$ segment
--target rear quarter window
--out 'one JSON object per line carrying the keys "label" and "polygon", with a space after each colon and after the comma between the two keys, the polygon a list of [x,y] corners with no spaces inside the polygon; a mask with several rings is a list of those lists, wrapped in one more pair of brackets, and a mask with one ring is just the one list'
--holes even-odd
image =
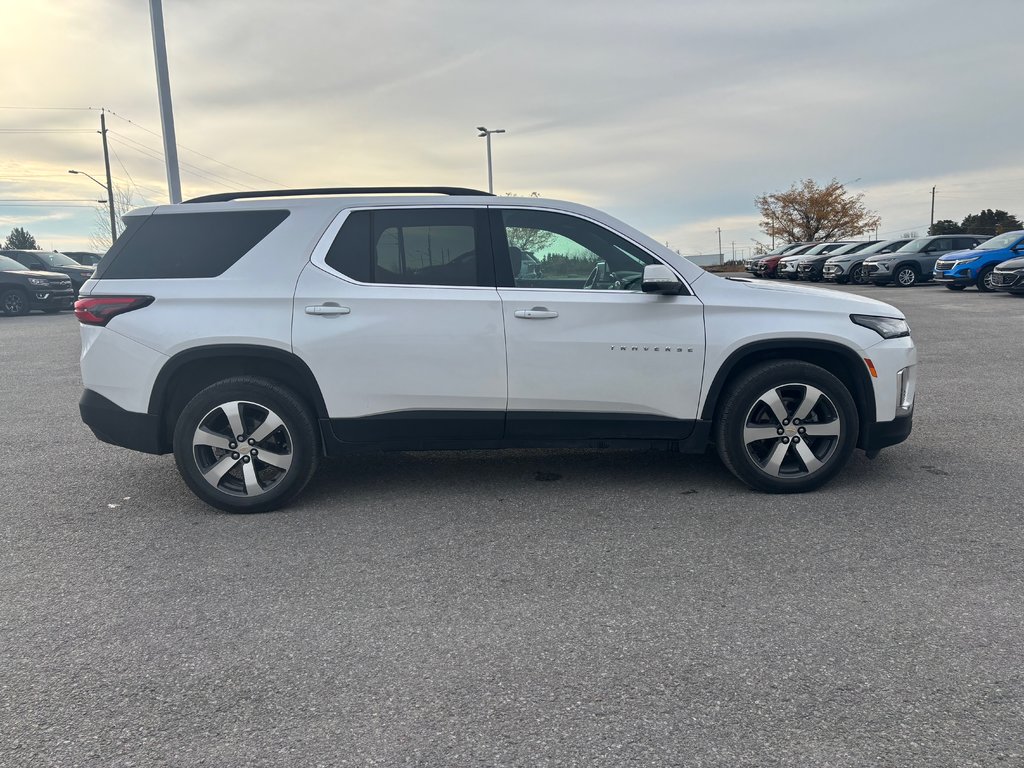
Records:
{"label": "rear quarter window", "polygon": [[290,212],[283,210],[260,210],[256,211],[219,211],[192,213],[154,214],[147,217],[128,217],[124,231],[102,260],[95,275],[96,279],[144,279],[209,278],[218,276],[232,266],[287,218]]}

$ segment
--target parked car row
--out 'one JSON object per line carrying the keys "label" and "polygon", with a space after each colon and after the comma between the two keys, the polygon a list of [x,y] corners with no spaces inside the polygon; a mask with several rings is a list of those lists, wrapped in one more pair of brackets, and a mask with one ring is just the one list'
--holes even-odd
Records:
{"label": "parked car row", "polygon": [[757,277],[859,284],[910,286],[933,280],[956,292],[973,285],[983,292],[999,290],[1024,294],[1024,230],[994,236],[962,234],[882,241],[841,241],[822,243],[795,243],[780,247],[761,257],[749,260],[745,265],[748,272]]}
{"label": "parked car row", "polygon": [[[86,266],[66,254],[51,251],[3,249],[0,253],[0,313],[7,315],[23,315],[33,310],[55,313],[64,310],[71,310],[81,287],[95,272],[94,266]],[[97,255],[81,253],[82,257]]]}

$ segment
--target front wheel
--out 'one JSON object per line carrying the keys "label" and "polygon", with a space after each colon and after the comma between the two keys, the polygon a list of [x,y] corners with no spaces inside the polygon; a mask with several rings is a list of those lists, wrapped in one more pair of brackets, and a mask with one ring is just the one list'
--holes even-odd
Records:
{"label": "front wheel", "polygon": [[995,290],[992,283],[992,278],[993,268],[987,268],[980,273],[976,281],[977,289],[981,292],[987,293],[992,292]]}
{"label": "front wheel", "polygon": [[852,269],[850,273],[850,280],[857,285],[863,285],[867,284],[868,280],[867,274],[862,264],[859,264]]}
{"label": "front wheel", "polygon": [[897,286],[902,287],[913,287],[918,281],[918,273],[912,266],[903,266],[898,269],[894,276],[894,281]]}
{"label": "front wheel", "polygon": [[173,447],[178,469],[189,488],[207,504],[229,512],[250,513],[269,511],[285,505],[303,489],[315,472],[319,458],[317,426],[305,403],[292,391],[270,380],[253,377],[237,377],[218,382],[201,391],[187,404],[178,418],[174,432]]}
{"label": "front wheel", "polygon": [[29,310],[28,296],[21,288],[13,288],[5,291],[0,295],[0,311],[9,316],[22,316],[28,314]]}
{"label": "front wheel", "polygon": [[852,397],[843,383],[825,369],[807,362],[786,360],[763,363],[745,372],[729,388],[723,399],[715,425],[717,450],[724,464],[736,477],[752,488],[771,493],[797,493],[817,489],[840,471],[856,446],[859,431],[858,412]]}

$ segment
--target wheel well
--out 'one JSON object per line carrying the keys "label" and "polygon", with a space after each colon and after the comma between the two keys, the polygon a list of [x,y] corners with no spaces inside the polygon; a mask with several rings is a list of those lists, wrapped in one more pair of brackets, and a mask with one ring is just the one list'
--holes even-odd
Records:
{"label": "wheel well", "polygon": [[904,267],[911,267],[916,274],[920,275],[922,271],[920,265],[915,262],[911,261],[906,261],[898,264],[892,269],[892,274],[894,274],[900,269]]}
{"label": "wheel well", "polygon": [[857,407],[861,434],[866,434],[867,428],[874,421],[875,411],[874,393],[866,365],[855,352],[835,344],[802,340],[773,341],[739,350],[731,355],[722,366],[711,385],[702,413],[702,418],[717,420],[721,393],[730,385],[752,367],[765,361],[797,360],[816,365],[828,371],[841,380],[851,394]]}
{"label": "wheel well", "polygon": [[191,350],[170,360],[161,371],[154,386],[148,412],[161,416],[161,443],[170,451],[171,438],[178,416],[190,400],[205,387],[222,380],[238,376],[257,376],[271,380],[291,389],[310,407],[318,418],[327,418],[325,402],[315,378],[306,364],[293,354],[270,348],[250,347],[207,347]]}

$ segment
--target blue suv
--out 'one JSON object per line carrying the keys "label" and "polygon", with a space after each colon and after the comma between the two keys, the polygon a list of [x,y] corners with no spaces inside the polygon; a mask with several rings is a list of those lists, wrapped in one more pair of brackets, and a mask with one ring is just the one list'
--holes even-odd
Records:
{"label": "blue suv", "polygon": [[1024,255],[1024,229],[998,235],[980,244],[973,249],[944,254],[936,263],[934,269],[934,279],[951,290],[962,290],[968,286],[974,285],[982,292],[990,292],[994,290],[992,286],[992,272],[997,265],[1007,260]]}

